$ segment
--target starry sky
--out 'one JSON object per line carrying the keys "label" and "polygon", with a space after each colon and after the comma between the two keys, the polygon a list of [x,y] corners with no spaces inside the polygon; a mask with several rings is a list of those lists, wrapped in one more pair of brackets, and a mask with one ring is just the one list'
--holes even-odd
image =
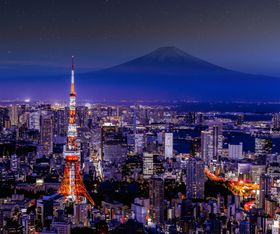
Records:
{"label": "starry sky", "polygon": [[274,0],[0,0],[0,79],[16,76],[30,76],[40,74],[49,75],[60,74],[68,72],[72,54],[75,55],[79,72],[91,71],[125,62],[162,46],[175,46],[195,56],[221,66],[239,71],[251,73],[280,76],[280,0]]}

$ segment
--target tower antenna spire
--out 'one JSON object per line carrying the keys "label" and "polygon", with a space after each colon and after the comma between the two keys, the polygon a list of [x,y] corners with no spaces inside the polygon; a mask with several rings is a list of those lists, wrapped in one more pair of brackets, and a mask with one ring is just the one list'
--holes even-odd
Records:
{"label": "tower antenna spire", "polygon": [[75,94],[74,79],[74,57],[72,54],[72,62],[71,77],[71,94]]}
{"label": "tower antenna spire", "polygon": [[74,70],[74,55],[72,55],[72,70]]}

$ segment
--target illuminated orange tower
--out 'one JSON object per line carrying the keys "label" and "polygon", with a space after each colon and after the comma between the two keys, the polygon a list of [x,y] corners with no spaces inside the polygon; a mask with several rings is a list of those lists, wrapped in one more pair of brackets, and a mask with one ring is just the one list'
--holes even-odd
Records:
{"label": "illuminated orange tower", "polygon": [[60,186],[59,193],[63,195],[67,201],[71,201],[75,203],[83,202],[86,197],[90,203],[94,206],[94,202],[89,194],[86,189],[83,181],[80,169],[80,150],[77,143],[77,136],[76,113],[76,97],[74,81],[74,67],[73,56],[72,58],[71,84],[70,100],[69,111],[68,129],[67,138],[67,144],[64,153],[65,160],[64,173],[63,179]]}

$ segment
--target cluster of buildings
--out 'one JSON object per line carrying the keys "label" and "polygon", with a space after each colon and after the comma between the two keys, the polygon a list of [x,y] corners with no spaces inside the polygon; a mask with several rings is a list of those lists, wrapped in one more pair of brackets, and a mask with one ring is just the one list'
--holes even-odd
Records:
{"label": "cluster of buildings", "polygon": [[70,98],[70,105],[38,103],[13,103],[3,104],[0,109],[0,233],[52,234],[89,233],[212,233],[216,234],[239,233],[245,234],[280,233],[280,113],[255,114],[251,113],[193,112],[185,111],[172,105],[142,105],[76,104],[76,95],[74,89],[74,71],[72,66],[72,82]]}
{"label": "cluster of buildings", "polygon": [[[84,104],[77,107],[77,143],[80,150],[80,165],[84,183],[95,204],[85,201],[74,203],[68,202],[59,192],[64,175],[65,149],[67,142],[69,106],[60,104],[24,103],[3,105],[0,109],[0,168],[1,172],[0,227],[0,233],[69,233],[85,229],[89,233],[275,233],[279,233],[280,172],[278,148],[280,144],[279,137],[280,118],[278,113],[255,116],[256,120],[251,120],[251,114],[229,113],[206,113],[180,112],[170,106]],[[205,172],[206,167],[215,177],[208,176]]]}

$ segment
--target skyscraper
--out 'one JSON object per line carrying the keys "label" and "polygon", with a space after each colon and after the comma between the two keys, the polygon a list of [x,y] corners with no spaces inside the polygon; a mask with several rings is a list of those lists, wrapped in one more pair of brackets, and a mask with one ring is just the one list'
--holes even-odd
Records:
{"label": "skyscraper", "polygon": [[145,144],[145,140],[144,135],[143,133],[138,133],[134,135],[135,139],[134,151],[139,154],[143,153],[144,148]]}
{"label": "skyscraper", "polygon": [[42,114],[40,118],[40,142],[42,146],[42,151],[44,155],[51,154],[53,151],[53,118],[51,114],[45,113],[46,114]]}
{"label": "skyscraper", "polygon": [[201,157],[203,161],[207,164],[209,164],[213,158],[213,145],[212,143],[213,139],[212,132],[210,131],[202,131],[201,134]]}
{"label": "skyscraper", "polygon": [[261,155],[270,154],[272,151],[272,140],[270,136],[257,136],[259,137],[255,138],[255,152],[257,155]]}
{"label": "skyscraper", "polygon": [[67,115],[65,109],[58,109],[53,112],[54,116],[54,135],[61,136],[66,136],[67,132]]}
{"label": "skyscraper", "polygon": [[223,145],[222,125],[219,123],[211,126],[210,129],[212,131],[213,137],[213,158],[216,160],[218,160],[222,153]]}
{"label": "skyscraper", "polygon": [[32,111],[34,112],[30,112],[29,117],[29,129],[40,130],[40,112],[38,111]]}
{"label": "skyscraper", "polygon": [[173,156],[173,133],[165,133],[164,136],[164,154],[165,158],[172,158]]}
{"label": "skyscraper", "polygon": [[143,158],[143,175],[145,179],[146,179],[150,178],[153,174],[153,156],[154,158],[153,154],[148,153],[144,153]]}
{"label": "skyscraper", "polygon": [[235,159],[237,160],[242,158],[243,150],[243,143],[239,143],[241,144],[235,145],[229,144],[228,148],[229,152],[229,158],[231,159]]}
{"label": "skyscraper", "polygon": [[137,132],[137,119],[136,110],[136,106],[133,113],[133,130],[134,136]]}
{"label": "skyscraper", "polygon": [[164,222],[164,180],[160,178],[154,177],[150,179],[149,189],[150,205],[150,212],[152,216],[154,222],[159,224],[163,224]]}
{"label": "skyscraper", "polygon": [[270,191],[272,183],[272,178],[267,174],[262,174],[260,177],[260,185],[259,190],[257,196],[257,202],[258,208],[265,208],[265,199],[268,195]]}
{"label": "skyscraper", "polygon": [[186,185],[186,193],[187,197],[194,198],[199,198],[203,199],[204,197],[204,185],[205,181],[204,168],[204,163],[201,159],[197,158],[189,158],[186,162],[185,168],[186,176],[185,174],[186,181],[185,179]]}
{"label": "skyscraper", "polygon": [[275,113],[273,114],[272,123],[272,128],[278,130],[280,129],[280,113]]}
{"label": "skyscraper", "polygon": [[125,136],[124,138],[118,127],[114,125],[109,123],[106,123],[102,126],[101,131],[101,156],[103,160],[108,161],[117,161],[121,159],[126,157],[127,153],[127,142]]}
{"label": "skyscraper", "polygon": [[2,130],[5,126],[6,128],[6,123],[7,123],[11,122],[9,120],[9,112],[8,108],[4,108],[0,107],[0,130]]}
{"label": "skyscraper", "polygon": [[208,164],[213,160],[218,160],[222,153],[223,145],[222,125],[220,124],[213,124],[209,127],[209,131],[202,131],[201,134],[201,155],[203,160]]}
{"label": "skyscraper", "polygon": [[16,105],[12,105],[9,110],[9,115],[10,121],[12,126],[17,126],[18,124],[18,106]]}

